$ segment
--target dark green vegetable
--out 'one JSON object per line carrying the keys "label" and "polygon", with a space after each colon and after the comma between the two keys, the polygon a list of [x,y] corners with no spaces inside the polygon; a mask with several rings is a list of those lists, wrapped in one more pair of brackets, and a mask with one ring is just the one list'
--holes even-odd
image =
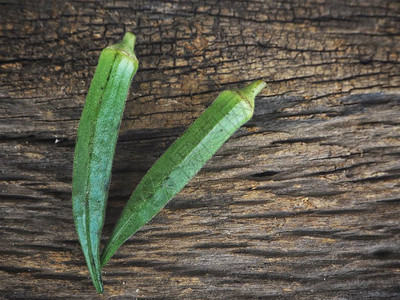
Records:
{"label": "dark green vegetable", "polygon": [[99,293],[103,292],[99,259],[100,253],[100,236],[104,221],[106,203],[111,175],[112,162],[120,124],[127,96],[132,79],[138,68],[138,61],[134,53],[135,35],[126,33],[122,42],[115,44],[104,49],[100,55],[99,62],[89,89],[79,125],[74,159],[72,189],[72,199],[74,220],[77,232],[91,277],[96,289]]}
{"label": "dark green vegetable", "polygon": [[206,109],[181,137],[172,144],[169,148],[155,163],[143,178],[132,194],[121,215],[108,242],[101,255],[101,266],[103,267],[122,244],[127,239],[144,225],[160,211],[165,204],[185,186],[188,182],[204,165],[234,132],[252,117],[254,110],[254,97],[267,85],[261,81],[257,81],[238,91],[223,91],[210,107]]}

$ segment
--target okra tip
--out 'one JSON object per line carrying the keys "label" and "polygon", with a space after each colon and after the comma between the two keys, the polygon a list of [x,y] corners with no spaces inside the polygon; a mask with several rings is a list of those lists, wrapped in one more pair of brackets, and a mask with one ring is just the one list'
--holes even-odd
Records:
{"label": "okra tip", "polygon": [[102,294],[103,292],[103,285],[101,281],[101,280],[97,282],[94,282],[94,285],[98,294]]}
{"label": "okra tip", "polygon": [[89,266],[89,270],[92,280],[93,283],[98,294],[102,294],[103,292],[103,286],[101,273],[101,269],[99,265],[97,264],[92,265],[94,266]]}

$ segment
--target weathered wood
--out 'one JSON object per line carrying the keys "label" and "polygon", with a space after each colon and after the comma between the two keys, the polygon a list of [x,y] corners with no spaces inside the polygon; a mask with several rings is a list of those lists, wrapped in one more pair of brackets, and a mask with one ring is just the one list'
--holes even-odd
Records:
{"label": "weathered wood", "polygon": [[[1,1],[0,6],[0,156],[0,297],[9,299],[197,299],[400,299],[399,189],[400,185],[400,4],[397,0],[295,1],[122,1]],[[104,234],[106,239],[126,200],[147,169],[223,89],[240,87],[246,82],[259,78],[268,81],[268,87],[257,100],[255,117],[231,139],[177,197],[145,227],[127,242],[104,269],[105,295],[97,296],[89,278],[73,225],[70,196],[73,148],[76,132],[86,93],[101,49],[120,38],[127,29],[138,36],[136,51],[141,65],[129,95],[117,150]]]}

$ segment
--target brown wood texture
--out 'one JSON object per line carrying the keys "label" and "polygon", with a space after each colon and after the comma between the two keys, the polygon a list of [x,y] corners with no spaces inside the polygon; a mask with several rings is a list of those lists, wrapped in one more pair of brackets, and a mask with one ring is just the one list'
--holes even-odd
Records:
{"label": "brown wood texture", "polygon": [[[2,1],[0,8],[0,298],[12,299],[400,299],[400,197],[400,2],[396,0],[336,1],[314,0],[292,1],[274,0],[196,1]],[[116,153],[104,232],[104,244],[121,210],[133,189],[150,166],[183,131],[224,89],[241,87],[251,80],[264,79],[269,85],[257,99],[255,117],[234,135],[205,167],[158,215],[123,246],[104,269],[105,294],[99,297],[91,284],[74,228],[71,207],[71,179],[73,152],[78,122],[101,49],[121,38],[126,30],[137,34],[136,54],[141,64],[128,98]]]}

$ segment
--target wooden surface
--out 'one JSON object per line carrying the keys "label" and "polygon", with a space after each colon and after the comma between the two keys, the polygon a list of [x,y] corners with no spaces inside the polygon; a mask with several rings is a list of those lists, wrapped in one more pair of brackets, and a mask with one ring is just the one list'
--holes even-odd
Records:
{"label": "wooden surface", "polygon": [[[251,0],[223,1],[20,1],[2,0],[0,7],[0,295],[5,299],[392,299],[400,299],[400,197],[400,4],[397,0],[339,1],[310,0],[296,1]],[[140,66],[128,98],[117,149],[104,233],[104,244],[126,200],[147,169],[223,89],[241,87],[251,80],[264,78],[269,85],[257,99],[255,117],[232,137],[198,175],[148,224],[125,244],[104,269],[105,294],[97,296],[88,276],[73,224],[71,205],[71,173],[75,136],[84,101],[101,49],[120,39],[126,30],[138,35],[136,51]]]}

